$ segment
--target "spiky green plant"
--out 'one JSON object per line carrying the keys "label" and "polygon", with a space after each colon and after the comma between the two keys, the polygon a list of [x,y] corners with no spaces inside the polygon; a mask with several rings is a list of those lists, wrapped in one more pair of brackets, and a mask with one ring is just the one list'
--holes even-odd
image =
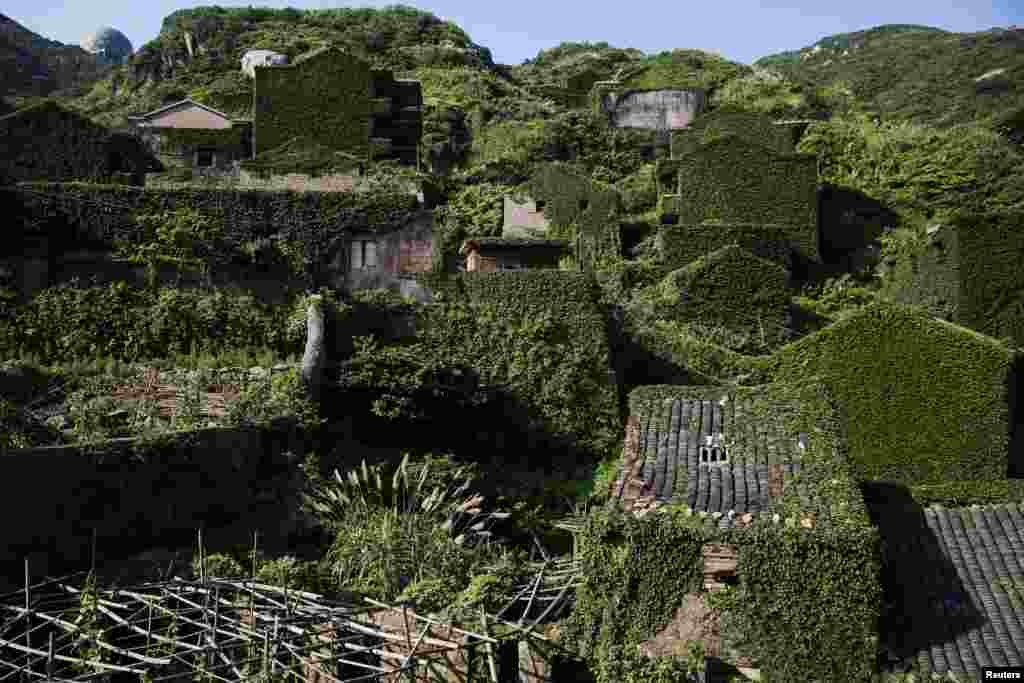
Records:
{"label": "spiky green plant", "polygon": [[453,536],[452,516],[458,513],[480,514],[483,498],[478,495],[465,495],[471,483],[465,475],[465,468],[459,468],[449,477],[431,478],[431,459],[411,467],[407,453],[390,478],[385,475],[381,466],[368,466],[364,460],[361,466],[343,475],[335,469],[333,479],[314,485],[304,497],[306,504],[337,535],[327,555],[336,582],[349,589],[366,592],[391,601],[411,582],[444,576],[457,577],[460,584],[468,579],[475,558],[464,549],[464,535]]}

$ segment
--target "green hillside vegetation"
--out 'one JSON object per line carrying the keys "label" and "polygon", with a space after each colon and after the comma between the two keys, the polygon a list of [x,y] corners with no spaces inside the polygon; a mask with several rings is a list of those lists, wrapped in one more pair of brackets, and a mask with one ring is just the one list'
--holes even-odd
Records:
{"label": "green hillside vegetation", "polygon": [[798,52],[766,57],[756,62],[757,66],[768,67],[810,87],[847,91],[856,108],[892,119],[947,126],[975,121],[997,122],[1024,107],[1024,31],[998,30],[966,34],[951,33],[926,27],[882,26],[871,30],[831,37]]}

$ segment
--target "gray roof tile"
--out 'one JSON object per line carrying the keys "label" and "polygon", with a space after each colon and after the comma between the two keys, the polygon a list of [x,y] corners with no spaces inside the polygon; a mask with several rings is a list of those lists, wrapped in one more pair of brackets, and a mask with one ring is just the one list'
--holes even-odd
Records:
{"label": "gray roof tile", "polygon": [[[887,563],[894,567],[920,567],[919,575],[909,571],[902,610],[927,635],[915,638],[912,650],[899,653],[914,659],[925,674],[952,672],[976,675],[982,666],[1023,666],[1024,662],[1024,517],[1018,504],[1004,504],[995,506],[948,509],[936,506],[923,511],[925,526],[914,532],[892,535],[887,544]],[[895,640],[889,648],[899,650]],[[901,636],[890,634],[890,639]]]}
{"label": "gray roof tile", "polygon": [[[639,434],[635,462],[624,463],[615,495],[624,503],[630,503],[631,489],[624,484],[632,475],[625,471],[626,467],[645,483],[645,492],[659,501],[683,503],[698,511],[724,513],[733,510],[740,514],[763,511],[767,506],[769,494],[769,462],[782,464],[785,474],[799,472],[800,452],[795,434],[784,434],[757,417],[750,402],[730,397],[724,403],[719,399],[727,393],[723,390],[720,397],[666,400],[643,415],[636,416]],[[728,446],[729,462],[711,465],[699,463],[699,451],[708,436],[718,437]]]}

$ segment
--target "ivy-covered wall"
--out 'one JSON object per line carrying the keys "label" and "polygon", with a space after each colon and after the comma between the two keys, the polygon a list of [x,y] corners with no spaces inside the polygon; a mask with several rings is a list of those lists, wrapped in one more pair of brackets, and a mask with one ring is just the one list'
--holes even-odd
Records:
{"label": "ivy-covered wall", "polygon": [[[870,681],[876,662],[880,597],[880,551],[877,531],[871,525],[859,490],[843,459],[839,424],[822,387],[805,384],[730,390],[729,394],[750,399],[774,417],[771,408],[782,402],[797,408],[783,413],[784,430],[807,433],[814,444],[799,474],[788,480],[781,494],[767,510],[747,521],[737,519],[730,522],[673,505],[641,517],[624,514],[614,507],[591,514],[579,540],[587,582],[577,592],[577,604],[567,630],[593,664],[600,682],[620,681],[647,666],[635,653],[637,645],[662,630],[675,615],[687,594],[702,594],[702,546],[712,542],[733,545],[738,549],[737,586],[705,598],[722,617],[723,638],[754,659],[771,681]],[[667,399],[707,394],[708,388],[655,386],[639,388],[630,394],[630,409],[644,415]]]}
{"label": "ivy-covered wall", "polygon": [[287,66],[269,66],[257,69],[254,84],[254,142],[256,154],[273,149],[298,136],[308,136],[322,144],[366,158],[370,156],[371,119],[374,111],[373,72],[367,63],[354,56],[335,48],[323,48]]}
{"label": "ivy-covered wall", "polygon": [[229,128],[217,129],[165,128],[140,128],[140,137],[147,142],[151,149],[166,167],[174,166],[190,168],[196,167],[195,153],[201,148],[214,149],[214,166],[221,169],[229,169],[234,161],[247,159],[251,154],[251,126],[247,124],[236,124]]}
{"label": "ivy-covered wall", "polygon": [[771,116],[755,112],[715,111],[697,118],[687,129],[672,131],[670,147],[672,159],[680,159],[696,150],[702,145],[724,135],[735,135],[750,143],[767,147],[777,154],[794,154],[798,135],[802,130],[802,124],[776,124]]}
{"label": "ivy-covered wall", "polygon": [[759,257],[773,261],[785,267],[791,263],[794,249],[802,254],[813,250],[815,244],[808,232],[797,232],[785,226],[769,226],[747,223],[705,223],[701,224],[669,224],[659,226],[657,243],[661,260],[668,267],[682,267],[694,260],[730,244],[737,244]]}
{"label": "ivy-covered wall", "polygon": [[137,224],[136,216],[161,214],[187,208],[210,220],[215,238],[206,251],[231,260],[248,242],[273,236],[296,244],[299,269],[322,281],[320,270],[328,257],[356,233],[383,234],[401,229],[420,213],[417,199],[403,190],[382,190],[374,192],[314,193],[239,191],[193,189],[153,190],[107,185],[39,183],[20,185],[0,192],[21,215],[8,232],[7,247],[0,252],[20,249],[20,245],[34,235],[44,235],[52,253],[59,253],[79,244],[139,244],[146,239],[145,231]]}
{"label": "ivy-covered wall", "polygon": [[596,283],[584,274],[549,270],[421,276],[420,281],[446,302],[430,309],[420,329],[425,330],[424,358],[442,353],[450,364],[456,361],[479,371],[481,384],[508,385],[516,398],[544,419],[549,432],[570,437],[574,443],[601,458],[610,456],[621,438],[621,426],[605,322]]}
{"label": "ivy-covered wall", "polygon": [[787,306],[790,297],[787,271],[775,263],[759,258],[740,246],[729,245],[696,260],[668,274],[652,293],[658,317],[711,326],[723,326],[733,333],[758,340],[763,347],[772,345],[786,338]]}
{"label": "ivy-covered wall", "polygon": [[579,267],[588,269],[599,263],[617,259],[622,255],[618,218],[620,199],[615,189],[578,172],[569,164],[558,162],[542,165],[523,187],[533,200],[545,202],[544,217],[549,223],[548,234],[550,238],[567,240],[570,244]]}
{"label": "ivy-covered wall", "polygon": [[1014,352],[992,338],[934,318],[912,307],[882,303],[861,309],[818,332],[779,350],[767,364],[775,376],[793,378],[816,377],[826,384],[842,409],[851,465],[858,478],[924,484],[950,480],[1001,480],[1007,476],[1012,419],[1009,402],[1014,382]]}
{"label": "ivy-covered wall", "polygon": [[113,174],[121,172],[139,174],[159,168],[159,162],[134,137],[127,135],[116,135],[110,130],[51,101],[44,102],[0,117],[0,183],[36,180],[61,180],[110,178]]}
{"label": "ivy-covered wall", "polygon": [[804,256],[818,260],[817,197],[817,161],[814,157],[798,155],[779,155],[757,144],[752,144],[734,135],[725,135],[700,146],[678,161],[679,181],[677,194],[662,196],[661,214],[678,217],[678,222],[685,224],[709,222],[740,223],[787,226],[797,243],[814,246]]}
{"label": "ivy-covered wall", "polygon": [[1024,212],[994,212],[985,214],[958,214],[945,226],[929,235],[922,253],[897,271],[899,286],[896,296],[898,301],[922,304],[958,323],[996,338],[1007,338],[1017,345],[1024,346],[1024,270],[1020,267],[1024,259]]}

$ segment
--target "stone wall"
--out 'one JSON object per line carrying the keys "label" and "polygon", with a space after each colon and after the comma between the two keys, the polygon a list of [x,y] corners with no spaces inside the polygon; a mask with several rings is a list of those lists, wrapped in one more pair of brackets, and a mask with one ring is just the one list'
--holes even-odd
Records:
{"label": "stone wall", "polygon": [[[93,279],[100,284],[122,281],[134,287],[145,287],[148,283],[146,265],[132,263],[126,259],[113,257],[110,252],[94,250],[52,255],[42,251],[31,252],[22,258],[0,259],[0,267],[9,273],[22,301],[27,300],[44,288],[70,282],[77,277],[83,284]],[[181,269],[169,264],[158,264],[156,272],[158,286],[173,286],[191,289],[212,286],[241,289],[266,304],[286,304],[289,285],[301,288],[302,282],[283,267],[275,268],[229,264],[218,266],[205,275],[197,269]]]}
{"label": "stone wall", "polygon": [[608,115],[611,123],[617,127],[644,128],[658,130],[669,130],[686,128],[703,110],[705,105],[705,92],[700,90],[660,90],[656,91],[632,91],[623,93],[612,91],[601,92],[599,104],[601,111]]}
{"label": "stone wall", "polygon": [[356,176],[352,174],[330,174],[316,177],[305,174],[298,173],[276,174],[264,177],[240,169],[237,187],[241,189],[282,191],[280,190],[326,192],[341,192],[352,191],[356,185]]}

